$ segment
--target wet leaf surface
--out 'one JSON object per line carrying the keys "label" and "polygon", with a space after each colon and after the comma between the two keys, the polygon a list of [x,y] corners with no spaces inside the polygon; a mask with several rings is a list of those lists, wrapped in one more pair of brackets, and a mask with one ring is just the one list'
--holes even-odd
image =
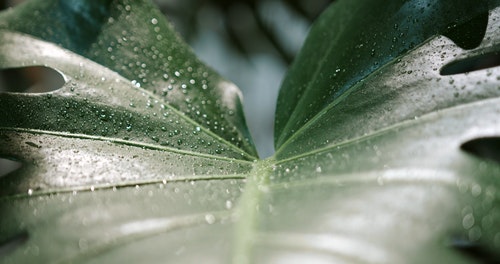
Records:
{"label": "wet leaf surface", "polygon": [[58,71],[64,80],[62,87],[51,92],[0,93],[0,157],[23,164],[0,178],[0,263],[54,262],[59,263],[374,263],[492,263],[499,259],[500,231],[498,143],[500,102],[498,55],[500,10],[498,1],[423,2],[419,1],[366,2],[337,1],[317,21],[281,89],[276,122],[276,153],[272,158],[259,161],[245,125],[238,90],[199,62],[155,8],[141,1],[97,2],[34,1],[0,15],[0,68],[7,69],[41,66]]}

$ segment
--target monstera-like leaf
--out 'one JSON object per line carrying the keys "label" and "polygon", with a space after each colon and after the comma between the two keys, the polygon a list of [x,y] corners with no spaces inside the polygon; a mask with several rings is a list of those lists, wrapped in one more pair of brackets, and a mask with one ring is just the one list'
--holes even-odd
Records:
{"label": "monstera-like leaf", "polygon": [[497,260],[500,246],[500,118],[499,43],[500,3],[496,1],[377,1],[343,0],[334,3],[315,23],[304,46],[282,84],[276,115],[276,155],[266,160],[259,160],[245,124],[238,88],[201,63],[167,23],[165,18],[147,0],[85,1],[36,0],[0,14],[0,69],[39,67],[58,72],[63,84],[53,91],[39,93],[16,91],[0,93],[0,157],[21,162],[22,167],[0,178],[0,263],[477,263]]}

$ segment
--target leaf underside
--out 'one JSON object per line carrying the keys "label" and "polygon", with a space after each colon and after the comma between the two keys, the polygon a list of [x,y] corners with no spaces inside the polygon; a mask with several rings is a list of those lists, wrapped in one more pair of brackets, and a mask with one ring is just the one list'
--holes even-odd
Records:
{"label": "leaf underside", "polygon": [[43,1],[32,1],[0,14],[0,69],[42,66],[57,70],[65,80],[60,90],[40,93],[16,92],[0,93],[0,157],[22,162],[22,167],[0,178],[0,263],[201,263],[471,263],[495,261],[500,247],[499,167],[500,109],[500,71],[498,66],[500,9],[498,1],[440,1],[436,3],[417,1],[337,1],[316,21],[301,52],[284,81],[277,104],[276,135],[277,153],[271,159],[255,161],[257,155],[245,124],[238,89],[197,60],[190,49],[178,38],[159,11],[146,1]]}

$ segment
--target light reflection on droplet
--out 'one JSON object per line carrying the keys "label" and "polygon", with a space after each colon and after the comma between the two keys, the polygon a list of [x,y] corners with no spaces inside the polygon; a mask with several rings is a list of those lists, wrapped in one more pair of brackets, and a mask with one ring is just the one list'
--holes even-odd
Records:
{"label": "light reflection on droplet", "polygon": [[207,214],[206,216],[205,214],[205,220],[208,224],[212,224],[215,223],[215,216],[211,214]]}
{"label": "light reflection on droplet", "polygon": [[465,229],[469,229],[473,226],[475,221],[474,217],[472,213],[469,213],[463,217],[462,224]]}

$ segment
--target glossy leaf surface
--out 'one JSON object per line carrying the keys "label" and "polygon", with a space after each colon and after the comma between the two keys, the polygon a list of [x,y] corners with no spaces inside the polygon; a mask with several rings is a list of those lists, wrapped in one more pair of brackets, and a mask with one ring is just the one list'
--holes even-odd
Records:
{"label": "glossy leaf surface", "polygon": [[[20,168],[0,178],[1,210],[3,216],[0,224],[1,262],[78,262],[94,260],[100,262],[108,257],[105,253],[132,243],[137,250],[158,243],[148,237],[192,227],[198,235],[229,226],[230,212],[240,195],[243,176],[250,171],[256,154],[245,124],[240,102],[240,93],[234,85],[223,79],[199,61],[173,31],[159,11],[146,1],[99,2],[95,1],[32,1],[0,15],[0,68],[5,69],[20,69],[31,70],[38,65],[58,71],[64,82],[61,88],[42,93],[18,92],[0,94],[0,157],[23,162]],[[215,249],[226,248],[225,237],[230,236],[230,229],[223,228],[220,245],[213,243]],[[152,254],[142,258],[138,254],[136,261],[155,262],[159,256]],[[186,234],[181,231],[170,239],[181,241]],[[183,246],[175,243],[170,251],[183,252]],[[218,262],[231,257],[228,253],[215,256]],[[182,255],[178,258],[193,257],[196,261],[204,257],[200,255]],[[118,254],[113,257],[114,261],[131,258]],[[164,246],[160,253],[169,251]]]}
{"label": "glossy leaf surface", "polygon": [[303,48],[288,73],[282,86],[288,89],[282,89],[278,98],[275,141],[277,150],[287,141],[299,130],[310,125],[315,117],[322,114],[325,110],[336,104],[353,91],[352,87],[410,50],[418,46],[429,38],[441,34],[453,35],[456,26],[472,20],[477,21],[472,34],[457,34],[456,38],[468,46],[481,42],[487,22],[488,1],[412,1],[396,0],[391,2],[372,1],[365,3],[357,1],[337,1],[315,23]]}
{"label": "glossy leaf surface", "polygon": [[[167,105],[178,110],[198,124],[230,143],[239,147],[252,156],[256,155],[254,147],[250,140],[242,112],[240,99],[241,93],[235,86],[222,78],[200,62],[186,44],[180,39],[167,22],[165,17],[147,1],[50,1],[38,2],[30,2],[4,14],[0,27],[21,33],[26,33],[61,46],[94,61],[126,78],[129,83],[147,92],[150,97],[146,103],[136,102],[134,95],[129,95],[127,104],[141,108],[158,108]],[[21,48],[32,49],[30,53],[23,54],[28,61],[17,61],[25,66],[29,64],[44,64],[48,62],[37,60],[35,53],[41,58],[59,52],[43,47],[30,47],[27,43]],[[100,79],[111,83],[115,81],[106,76],[93,74],[91,78]],[[18,52],[29,52],[23,50],[10,51],[6,50],[5,56],[16,56]],[[4,65],[3,67],[15,67],[20,65]],[[32,18],[35,13],[39,18]],[[103,82],[102,86],[109,85]]]}
{"label": "glossy leaf surface", "polygon": [[[285,236],[276,240],[267,234],[265,240],[285,251],[280,253],[264,249],[269,255],[284,258],[298,248],[309,248],[320,263],[338,262],[355,263],[406,263],[487,261],[499,246],[498,211],[498,164],[494,162],[498,149],[486,146],[477,138],[494,138],[498,135],[499,71],[495,60],[498,49],[498,3],[485,1],[463,10],[466,4],[454,6],[443,1],[433,4],[447,6],[443,9],[421,1],[404,1],[387,9],[374,5],[369,8],[355,1],[339,1],[318,20],[282,87],[277,112],[276,144],[278,148],[275,181],[270,199],[279,201],[274,206],[287,222],[274,222],[266,232]],[[351,7],[354,14],[365,14],[372,23],[363,20],[345,25]],[[465,247],[486,249],[475,258],[466,254]],[[329,46],[319,39],[331,39]],[[298,242],[284,242],[285,238]],[[305,208],[299,212],[292,208]],[[448,16],[458,16],[450,21]],[[382,50],[372,45],[382,45]],[[476,147],[480,141],[483,147]]]}
{"label": "glossy leaf surface", "polygon": [[300,55],[283,84],[278,105],[276,133],[277,153],[268,160],[252,161],[256,155],[244,123],[237,89],[201,64],[171,30],[159,12],[143,1],[35,1],[0,15],[0,68],[11,68],[41,65],[59,71],[65,80],[61,89],[44,93],[0,93],[0,157],[22,161],[22,168],[0,178],[0,263],[48,262],[76,263],[474,263],[498,259],[500,243],[499,168],[498,161],[500,71],[497,67],[500,9],[495,1],[392,1],[388,3],[345,0],[336,2],[316,23]]}

